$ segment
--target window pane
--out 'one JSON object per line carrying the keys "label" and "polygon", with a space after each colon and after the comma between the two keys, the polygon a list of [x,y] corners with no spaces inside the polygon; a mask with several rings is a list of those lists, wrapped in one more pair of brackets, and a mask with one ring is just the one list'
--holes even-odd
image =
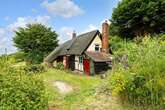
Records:
{"label": "window pane", "polygon": [[83,57],[81,55],[79,58],[79,63],[83,63]]}
{"label": "window pane", "polygon": [[95,51],[99,51],[100,49],[98,44],[96,44],[95,47]]}

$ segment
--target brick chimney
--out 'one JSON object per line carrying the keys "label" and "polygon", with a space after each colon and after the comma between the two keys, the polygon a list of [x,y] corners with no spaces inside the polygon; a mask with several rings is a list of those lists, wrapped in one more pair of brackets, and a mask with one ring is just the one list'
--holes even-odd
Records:
{"label": "brick chimney", "polygon": [[72,39],[75,38],[76,38],[76,34],[75,29],[72,34]]}
{"label": "brick chimney", "polygon": [[105,20],[102,25],[102,52],[107,53],[109,53],[109,37],[108,39],[109,35],[109,27],[108,20]]}

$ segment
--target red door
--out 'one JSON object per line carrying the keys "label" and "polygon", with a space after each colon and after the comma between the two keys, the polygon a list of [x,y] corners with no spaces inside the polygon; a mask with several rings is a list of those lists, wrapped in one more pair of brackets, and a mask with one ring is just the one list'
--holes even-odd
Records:
{"label": "red door", "polygon": [[84,72],[87,74],[85,75],[90,75],[90,61],[88,59],[84,59],[83,62]]}

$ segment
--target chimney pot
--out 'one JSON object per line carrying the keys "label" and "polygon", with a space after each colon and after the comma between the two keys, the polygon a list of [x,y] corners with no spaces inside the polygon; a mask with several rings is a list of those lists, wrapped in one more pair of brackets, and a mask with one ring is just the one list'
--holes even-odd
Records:
{"label": "chimney pot", "polygon": [[75,29],[72,34],[72,39],[75,38],[76,38],[76,34]]}

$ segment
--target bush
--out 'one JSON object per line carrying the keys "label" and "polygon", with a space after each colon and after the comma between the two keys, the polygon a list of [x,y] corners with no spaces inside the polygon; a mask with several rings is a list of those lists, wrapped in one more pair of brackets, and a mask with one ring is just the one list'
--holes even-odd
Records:
{"label": "bush", "polygon": [[15,53],[14,53],[8,56],[15,58],[13,59],[15,59],[17,63],[20,62],[24,62],[25,60],[25,58],[26,54],[22,52],[17,52]]}
{"label": "bush", "polygon": [[1,56],[0,57],[0,72],[9,71],[10,66],[15,63],[15,59],[12,57],[5,55]]}
{"label": "bush", "polygon": [[61,63],[57,63],[57,66],[56,64],[55,68],[60,70],[64,70],[64,66],[63,63],[59,62]]}
{"label": "bush", "polygon": [[15,64],[15,60],[13,57],[9,56],[1,56],[0,59],[0,110],[46,110],[48,105],[47,98],[45,94],[45,89],[43,81],[35,75],[30,75],[24,74],[27,72],[19,68],[13,67],[14,62]]}
{"label": "bush", "polygon": [[34,76],[22,74],[15,73],[13,74],[10,73],[6,74],[0,75],[0,110],[46,110],[48,105],[47,99],[45,96],[45,90],[43,82],[38,78]]}
{"label": "bush", "polygon": [[34,65],[30,65],[23,67],[25,72],[28,73],[39,73],[47,71],[46,70],[44,66],[40,64],[34,64],[36,65],[32,64]]}
{"label": "bush", "polygon": [[134,42],[129,42],[125,44],[124,43],[124,48],[120,49],[120,52],[116,52],[118,57],[117,60],[114,65],[111,76],[110,75],[109,85],[111,89],[113,94],[121,96],[121,98],[123,98],[131,103],[138,105],[150,105],[162,107],[165,103],[165,86],[164,88],[165,80],[165,65],[165,47],[164,43],[159,43],[164,41],[154,38],[145,37],[142,41],[143,42],[137,44]]}

